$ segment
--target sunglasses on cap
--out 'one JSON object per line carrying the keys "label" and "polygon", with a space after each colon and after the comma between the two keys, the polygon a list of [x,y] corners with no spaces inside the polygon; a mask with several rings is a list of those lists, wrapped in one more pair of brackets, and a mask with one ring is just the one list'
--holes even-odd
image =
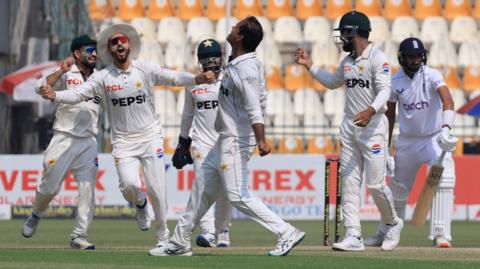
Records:
{"label": "sunglasses on cap", "polygon": [[86,46],[82,49],[89,55],[92,55],[95,51],[96,53],[96,46]]}
{"label": "sunglasses on cap", "polygon": [[117,45],[119,42],[119,41],[123,44],[128,43],[128,41],[129,41],[127,37],[123,36],[120,36],[110,39],[110,45],[113,46]]}

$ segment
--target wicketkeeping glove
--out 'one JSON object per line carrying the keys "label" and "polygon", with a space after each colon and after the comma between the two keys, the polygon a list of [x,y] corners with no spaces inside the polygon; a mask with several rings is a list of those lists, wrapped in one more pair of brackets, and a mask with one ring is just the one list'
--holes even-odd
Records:
{"label": "wicketkeeping glove", "polygon": [[182,169],[185,165],[194,163],[189,149],[192,141],[191,138],[184,138],[180,136],[179,135],[179,139],[177,147],[174,154],[172,158],[173,166],[177,168],[178,169]]}
{"label": "wicketkeeping glove", "polygon": [[436,140],[439,146],[443,151],[450,152],[454,151],[456,149],[456,145],[458,141],[458,138],[451,135],[450,134],[450,129],[447,127],[442,127],[442,132],[438,135]]}

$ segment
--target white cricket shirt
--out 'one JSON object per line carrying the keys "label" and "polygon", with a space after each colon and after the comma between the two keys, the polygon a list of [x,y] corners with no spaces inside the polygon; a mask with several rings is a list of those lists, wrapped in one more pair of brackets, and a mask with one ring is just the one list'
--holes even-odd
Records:
{"label": "white cricket shirt", "polygon": [[192,138],[193,143],[197,143],[205,147],[209,148],[213,147],[218,137],[218,133],[214,130],[214,125],[218,110],[218,96],[221,83],[221,78],[219,78],[215,84],[204,84],[193,87],[187,87],[185,90],[185,101],[182,115],[181,128],[181,136],[187,138],[193,122]]}
{"label": "white cricket shirt", "polygon": [[364,51],[361,56],[354,59],[349,55],[344,58],[334,74],[322,70],[317,66],[312,66],[310,70],[312,76],[329,89],[334,89],[344,85],[345,89],[346,104],[344,110],[345,116],[351,118],[360,112],[366,110],[368,106],[372,106],[378,114],[383,114],[386,110],[386,104],[390,96],[391,70],[385,54],[370,43]]}
{"label": "white cricket shirt", "polygon": [[427,66],[423,66],[417,71],[412,79],[405,74],[403,69],[396,73],[392,78],[392,92],[389,102],[398,102],[399,120],[400,135],[405,136],[412,136],[416,137],[427,136],[436,133],[441,129],[442,121],[442,103],[438,92],[438,88],[446,85],[443,77],[438,70],[432,68]]}
{"label": "white cricket shirt", "polygon": [[[96,136],[98,131],[97,124],[99,106],[101,101],[100,95],[92,95],[92,97],[84,99],[84,101],[76,104],[56,104],[55,121],[53,127],[54,131],[64,132],[76,137],[89,137]],[[70,71],[62,75],[59,80],[55,83],[54,88],[55,91],[66,91],[75,89],[84,83],[83,77],[77,65],[73,64]],[[38,88],[46,83],[46,77],[42,77],[37,83]],[[61,92],[57,92],[58,95]],[[92,75],[96,73],[95,71]]]}
{"label": "white cricket shirt", "polygon": [[227,64],[222,81],[218,99],[219,103],[219,110],[215,124],[215,128],[220,135],[227,136],[243,137],[254,136],[252,125],[258,123],[264,124],[264,113],[266,106],[266,101],[267,93],[265,87],[265,80],[263,68],[261,64],[256,57],[256,52],[251,52],[240,56],[234,59]]}
{"label": "white cricket shirt", "polygon": [[149,141],[158,134],[163,135],[161,123],[155,112],[154,85],[167,85],[171,86],[190,85],[195,85],[195,78],[193,74],[173,71],[154,64],[143,62],[133,60],[128,70],[124,71],[111,64],[104,69],[93,74],[89,78],[84,84],[71,91],[58,92],[55,101],[61,103],[76,103],[96,95],[101,95],[112,127],[112,145],[120,143],[127,147],[133,143],[137,143]]}

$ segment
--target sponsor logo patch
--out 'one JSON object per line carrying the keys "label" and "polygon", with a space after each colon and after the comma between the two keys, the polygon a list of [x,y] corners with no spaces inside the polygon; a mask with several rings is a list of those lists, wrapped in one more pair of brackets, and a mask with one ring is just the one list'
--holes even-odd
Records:
{"label": "sponsor logo patch", "polygon": [[387,73],[390,71],[390,67],[389,67],[388,63],[384,63],[383,66],[383,70],[386,74]]}
{"label": "sponsor logo patch", "polygon": [[379,144],[373,144],[371,147],[371,152],[374,154],[379,154],[381,151],[381,145]]}
{"label": "sponsor logo patch", "polygon": [[157,150],[156,148],[156,155],[158,158],[162,158],[164,155],[163,149],[162,148],[158,148]]}

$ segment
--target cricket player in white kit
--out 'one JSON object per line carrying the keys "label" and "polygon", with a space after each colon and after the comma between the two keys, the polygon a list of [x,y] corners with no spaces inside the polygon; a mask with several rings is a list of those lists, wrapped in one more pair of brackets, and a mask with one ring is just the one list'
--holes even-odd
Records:
{"label": "cricket player in white kit", "polygon": [[[218,96],[221,84],[222,49],[220,44],[216,41],[212,39],[207,39],[200,42],[197,49],[197,54],[199,62],[203,71],[212,70],[217,76],[217,82],[213,84],[204,84],[186,88],[184,105],[181,124],[181,132],[179,138],[179,143],[172,160],[175,167],[180,170],[184,165],[193,162],[196,177],[192,189],[189,201],[186,208],[186,211],[194,210],[198,207],[203,189],[208,187],[205,183],[202,166],[205,158],[213,147],[218,138],[218,134],[215,130],[214,125],[218,110]],[[198,246],[205,247],[227,247],[230,245],[229,230],[231,219],[232,207],[224,195],[207,212],[200,221],[201,234],[197,237],[196,242]],[[190,223],[181,219],[178,225],[190,225]],[[190,144],[192,144],[193,160],[190,151]],[[192,138],[189,137],[190,129],[192,129]],[[190,212],[184,215],[189,216]]]}
{"label": "cricket player in white kit", "polygon": [[[416,177],[417,171],[424,162],[430,166],[435,163],[443,151],[447,152],[443,161],[444,170],[432,206],[430,224],[429,239],[433,241],[434,246],[444,248],[451,247],[451,219],[453,208],[455,177],[455,168],[451,153],[456,147],[457,138],[450,136],[450,132],[455,116],[453,101],[448,88],[440,72],[435,69],[426,66],[427,54],[422,42],[417,38],[408,38],[401,42],[399,49],[398,59],[402,69],[392,77],[392,92],[388,105],[387,115],[390,123],[389,137],[391,138],[395,121],[396,106],[398,102],[400,132],[395,147],[395,167],[394,176],[390,183],[398,216],[403,219],[405,218],[406,202]],[[379,245],[383,239],[384,231],[384,225],[380,223],[380,228],[373,237],[364,241],[368,245]]]}
{"label": "cricket player in white kit", "polygon": [[318,66],[314,65],[303,49],[297,49],[296,58],[297,63],[303,65],[309,70],[313,77],[328,88],[334,89],[345,85],[346,103],[344,111],[345,115],[340,128],[341,150],[341,175],[343,179],[342,200],[342,210],[346,232],[345,238],[341,242],[333,244],[333,250],[354,251],[364,251],[364,245],[361,236],[361,228],[359,215],[360,199],[360,188],[364,174],[367,186],[380,212],[382,221],[387,224],[387,229],[381,250],[392,250],[398,245],[403,222],[396,214],[394,207],[392,194],[386,183],[386,162],[388,155],[388,123],[385,115],[386,105],[390,95],[390,67],[385,55],[368,41],[368,37],[371,30],[369,18],[362,13],[353,11],[345,14],[340,21],[339,28],[334,30],[340,31],[340,39],[343,46],[343,50],[350,53],[342,61],[334,74],[320,70]]}
{"label": "cricket player in white kit", "polygon": [[174,233],[169,243],[164,247],[150,250],[148,254],[158,256],[192,256],[190,238],[194,227],[199,223],[201,218],[218,198],[226,195],[231,204],[276,235],[278,239],[276,247],[267,254],[271,256],[285,256],[298,244],[304,239],[305,233],[288,224],[264,205],[262,201],[252,194],[248,188],[248,181],[247,164],[257,144],[261,157],[270,153],[270,146],[265,142],[264,131],[264,113],[266,102],[266,94],[264,74],[261,64],[256,58],[255,50],[263,37],[263,31],[261,25],[255,17],[247,17],[233,27],[227,40],[232,47],[232,58],[225,68],[219,96],[219,110],[214,127],[219,132],[219,137],[214,146],[207,156],[203,164],[205,186],[197,211],[193,211],[191,215],[183,218],[190,221],[190,225],[177,225]]}
{"label": "cricket player in white kit", "polygon": [[[97,135],[97,118],[101,96],[95,96],[75,105],[65,104],[59,104],[56,108],[56,118],[53,126],[54,134],[45,153],[43,164],[44,171],[41,183],[37,189],[33,206],[33,211],[22,227],[22,235],[28,238],[33,236],[41,218],[51,201],[59,191],[67,174],[71,169],[78,185],[78,194],[76,224],[72,233],[70,244],[72,248],[92,250],[96,247],[87,240],[88,228],[93,218],[95,206],[95,197],[94,197],[96,178],[98,167],[96,133]],[[61,68],[46,77],[42,78],[38,81],[39,85],[50,85],[58,91],[70,91],[83,84],[94,71],[97,57],[96,50],[97,41],[87,35],[83,35],[74,39],[71,44],[71,51],[75,61],[71,58],[66,59]]]}
{"label": "cricket player in white kit", "polygon": [[157,65],[133,60],[138,55],[140,47],[140,39],[134,28],[127,24],[117,24],[107,28],[99,34],[98,53],[101,60],[109,65],[104,69],[93,74],[85,83],[74,90],[56,93],[48,87],[43,87],[42,96],[47,99],[60,103],[77,103],[99,94],[104,101],[107,114],[112,127],[112,141],[113,149],[112,153],[114,157],[119,178],[119,187],[125,199],[130,203],[136,205],[137,211],[136,217],[138,226],[141,230],[148,230],[150,226],[150,217],[148,216],[146,195],[141,189],[140,169],[143,169],[146,188],[151,201],[155,217],[157,245],[162,245],[167,241],[169,234],[166,221],[167,206],[162,126],[155,112],[154,93],[154,85],[190,85],[214,82],[214,72],[208,72],[195,76],[189,73],[172,71]]}

